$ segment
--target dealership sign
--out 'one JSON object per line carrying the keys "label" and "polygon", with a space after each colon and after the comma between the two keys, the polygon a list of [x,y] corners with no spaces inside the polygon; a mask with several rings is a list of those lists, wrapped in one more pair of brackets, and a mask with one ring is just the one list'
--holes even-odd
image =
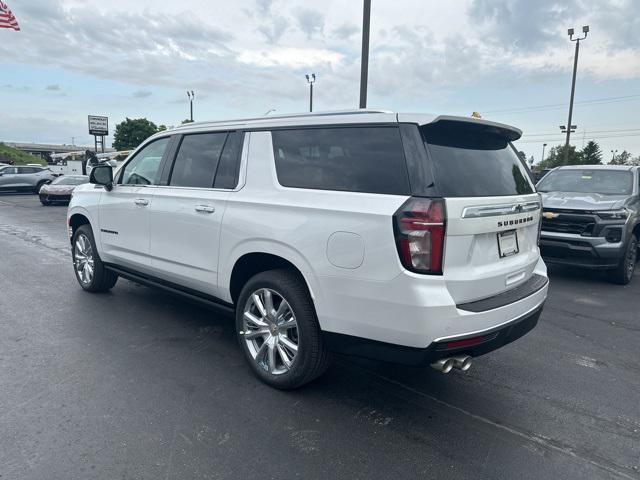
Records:
{"label": "dealership sign", "polygon": [[96,116],[88,115],[89,135],[102,136],[108,136],[108,117],[100,116]]}

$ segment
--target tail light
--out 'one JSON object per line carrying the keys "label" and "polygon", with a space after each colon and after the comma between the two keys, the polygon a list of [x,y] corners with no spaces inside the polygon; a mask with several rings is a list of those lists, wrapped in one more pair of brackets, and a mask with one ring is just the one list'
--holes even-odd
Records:
{"label": "tail light", "polygon": [[429,274],[442,274],[446,215],[444,200],[437,198],[411,198],[402,205],[394,215],[394,229],[399,256],[404,267],[413,272]]}

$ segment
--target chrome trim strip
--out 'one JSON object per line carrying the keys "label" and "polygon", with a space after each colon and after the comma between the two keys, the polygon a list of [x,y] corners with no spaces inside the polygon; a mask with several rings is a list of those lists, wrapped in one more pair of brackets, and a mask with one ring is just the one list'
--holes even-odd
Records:
{"label": "chrome trim strip", "polygon": [[462,214],[462,218],[477,218],[508,215],[529,212],[541,209],[541,205],[539,201],[532,201],[532,202],[491,205],[467,207],[464,208]]}

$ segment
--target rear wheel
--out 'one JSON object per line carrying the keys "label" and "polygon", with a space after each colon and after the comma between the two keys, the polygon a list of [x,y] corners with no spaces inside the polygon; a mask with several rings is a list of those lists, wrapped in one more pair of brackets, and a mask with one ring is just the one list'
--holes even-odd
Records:
{"label": "rear wheel", "polygon": [[74,269],[78,282],[83,289],[90,292],[104,292],[110,290],[115,284],[118,278],[117,274],[106,269],[98,254],[95,243],[91,227],[88,225],[82,225],[76,231],[73,236],[72,243],[72,249]]}
{"label": "rear wheel", "polygon": [[240,294],[236,307],[236,324],[239,342],[247,360],[255,373],[262,381],[273,387],[281,389],[291,389],[299,387],[320,376],[329,365],[329,354],[324,344],[312,301],[303,279],[291,270],[271,270],[256,275],[247,282]]}
{"label": "rear wheel", "polygon": [[42,204],[42,205],[47,206],[48,206],[52,203],[51,202],[47,200],[42,199],[40,200]]}
{"label": "rear wheel", "polygon": [[635,235],[631,235],[631,237],[627,243],[624,254],[617,268],[611,271],[611,280],[618,284],[625,285],[629,283],[633,277],[638,257],[638,239]]}

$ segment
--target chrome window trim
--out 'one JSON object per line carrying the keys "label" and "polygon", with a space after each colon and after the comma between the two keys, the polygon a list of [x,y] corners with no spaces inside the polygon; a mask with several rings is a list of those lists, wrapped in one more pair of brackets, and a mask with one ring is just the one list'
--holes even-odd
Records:
{"label": "chrome window trim", "polygon": [[465,207],[462,213],[462,218],[477,218],[508,215],[535,211],[541,209],[541,203],[538,201],[532,201],[528,202],[518,202],[506,204]]}

